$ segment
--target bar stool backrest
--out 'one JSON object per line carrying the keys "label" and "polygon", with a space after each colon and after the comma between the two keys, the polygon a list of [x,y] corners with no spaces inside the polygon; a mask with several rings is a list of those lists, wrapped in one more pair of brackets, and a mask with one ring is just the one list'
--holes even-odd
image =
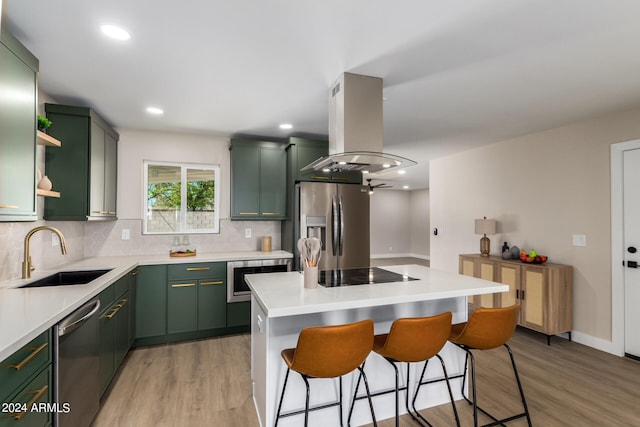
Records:
{"label": "bar stool backrest", "polygon": [[401,318],[394,321],[387,336],[382,349],[381,354],[392,359],[405,362],[417,362],[429,359],[437,354],[446,343],[450,334],[451,328],[452,312],[446,312],[435,316],[416,318]]}
{"label": "bar stool backrest", "polygon": [[290,369],[308,376],[319,378],[332,378],[344,375],[356,369],[362,364],[373,348],[374,322],[370,319],[344,325],[326,326],[316,326],[304,328],[300,333]]}
{"label": "bar stool backrest", "polygon": [[[502,346],[510,339],[514,332],[516,327],[520,304],[516,304],[505,308],[480,308],[473,311],[468,321],[458,336],[451,336],[453,342],[477,349],[486,350],[496,348]],[[455,332],[455,324],[453,329]]]}

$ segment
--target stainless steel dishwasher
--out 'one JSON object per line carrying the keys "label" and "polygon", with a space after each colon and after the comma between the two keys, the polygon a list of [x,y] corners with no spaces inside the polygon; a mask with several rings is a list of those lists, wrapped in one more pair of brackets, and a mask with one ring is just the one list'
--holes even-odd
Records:
{"label": "stainless steel dishwasher", "polygon": [[59,323],[54,328],[54,348],[55,354],[54,367],[54,400],[62,408],[64,404],[68,403],[69,412],[59,411],[55,414],[53,425],[59,427],[89,427],[99,409],[99,328],[98,314],[101,302],[96,298],[84,305]]}

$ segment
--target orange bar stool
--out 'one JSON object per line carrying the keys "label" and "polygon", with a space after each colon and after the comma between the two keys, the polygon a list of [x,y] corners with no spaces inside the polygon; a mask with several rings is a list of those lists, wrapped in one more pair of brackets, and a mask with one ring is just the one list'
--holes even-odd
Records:
{"label": "orange bar stool", "polygon": [[[423,382],[429,360],[435,356],[439,359],[442,366],[444,376],[453,409],[456,425],[460,427],[460,423],[444,362],[439,353],[446,343],[450,334],[451,328],[452,312],[447,312],[435,316],[416,318],[401,318],[394,321],[388,334],[381,334],[374,337],[373,351],[385,358],[393,366],[395,373],[395,389],[374,393],[374,396],[395,392],[395,425],[399,426],[399,392],[405,389],[405,406],[407,411],[414,420],[420,424],[422,419],[428,426],[432,425],[415,409],[415,403],[422,385],[443,380]],[[412,402],[411,409],[409,405],[409,367],[412,362],[425,362]],[[407,362],[407,373],[406,384],[400,388],[399,372],[397,363]],[[355,397],[360,381],[360,377],[356,386]],[[350,418],[353,408],[353,402],[349,416]]]}
{"label": "orange bar stool", "polygon": [[[276,427],[280,418],[305,413],[304,426],[308,426],[308,417],[309,411],[327,408],[333,406],[339,406],[340,426],[343,426],[342,395],[342,376],[357,369],[364,380],[373,422],[377,426],[367,380],[362,367],[373,346],[373,320],[369,319],[353,323],[333,326],[315,326],[305,328],[300,332],[296,348],[284,349],[280,354],[287,366],[287,370],[281,395],[275,422]],[[314,378],[339,378],[339,401],[309,408],[310,389],[308,380]],[[281,409],[290,370],[298,372],[304,381],[306,388],[306,394],[305,409],[286,413],[281,415]]]}
{"label": "orange bar stool", "polygon": [[[469,404],[473,405],[474,421],[474,426],[478,427],[478,410],[494,421],[482,427],[500,425],[526,416],[529,427],[532,425],[523,390],[512,351],[507,342],[515,331],[520,304],[504,308],[479,308],[472,312],[468,322],[452,325],[449,341],[466,351],[467,357],[465,361],[464,374],[462,388],[462,394]],[[510,416],[500,420],[481,408],[477,404],[476,380],[475,371],[476,373],[475,359],[472,350],[487,350],[497,348],[503,345],[508,351],[523,406],[524,412]],[[471,360],[471,366],[470,370],[472,386],[472,401],[464,393],[467,369],[469,360]]]}

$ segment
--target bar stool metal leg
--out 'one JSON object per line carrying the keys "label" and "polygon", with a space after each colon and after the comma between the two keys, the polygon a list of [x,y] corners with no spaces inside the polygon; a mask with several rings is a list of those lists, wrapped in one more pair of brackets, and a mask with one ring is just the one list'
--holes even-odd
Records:
{"label": "bar stool metal leg", "polygon": [[[471,361],[471,365],[469,369],[471,376],[472,399],[470,401],[464,394],[464,379],[463,382],[463,396],[468,403],[473,406],[474,420],[474,427],[479,427],[478,411],[482,413],[493,420],[493,423],[485,424],[481,427],[490,427],[506,423],[525,416],[529,427],[532,427],[532,424],[524,393],[517,369],[511,348],[506,343],[502,345],[508,350],[514,374],[518,387],[524,412],[502,419],[497,418],[482,408],[477,403],[477,396],[476,379],[475,370],[476,372],[475,358],[472,351],[467,347],[462,347]],[[467,361],[465,361],[465,376],[466,378],[467,366]]]}
{"label": "bar stool metal leg", "polygon": [[280,416],[283,399],[285,392],[287,384],[290,371],[288,367],[286,373],[280,400],[276,416],[274,427],[277,427]]}
{"label": "bar stool metal leg", "polygon": [[[416,416],[429,426],[431,426],[428,420],[423,417],[416,408],[415,405],[421,386],[423,385],[442,381],[442,379],[424,382],[424,376],[426,372],[429,360],[426,360],[423,368],[412,402],[412,409]],[[439,360],[442,366],[444,376],[444,380],[446,384],[456,423],[456,427],[460,427],[460,421],[453,395],[446,368],[444,361],[440,355],[436,353],[436,356]],[[409,410],[408,406],[407,408],[408,412]]]}
{"label": "bar stool metal leg", "polygon": [[358,368],[359,374],[349,411],[348,418],[348,426],[350,427],[352,415],[354,408],[356,400],[363,398],[357,396],[361,379],[363,380],[365,386],[366,394],[368,401],[374,427],[377,427],[377,423],[374,410],[370,391],[368,382],[367,377],[364,371],[365,362]]}

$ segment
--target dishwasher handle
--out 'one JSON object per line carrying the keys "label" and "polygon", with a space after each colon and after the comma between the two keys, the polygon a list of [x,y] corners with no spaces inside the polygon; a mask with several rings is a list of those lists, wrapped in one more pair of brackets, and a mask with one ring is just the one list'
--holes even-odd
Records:
{"label": "dishwasher handle", "polygon": [[[58,336],[64,336],[70,334],[82,325],[86,321],[97,312],[100,308],[100,303],[99,299],[89,303],[77,310],[77,312],[68,317],[59,324],[58,331]],[[82,313],[86,311],[91,305],[95,306],[86,314],[82,315]]]}

